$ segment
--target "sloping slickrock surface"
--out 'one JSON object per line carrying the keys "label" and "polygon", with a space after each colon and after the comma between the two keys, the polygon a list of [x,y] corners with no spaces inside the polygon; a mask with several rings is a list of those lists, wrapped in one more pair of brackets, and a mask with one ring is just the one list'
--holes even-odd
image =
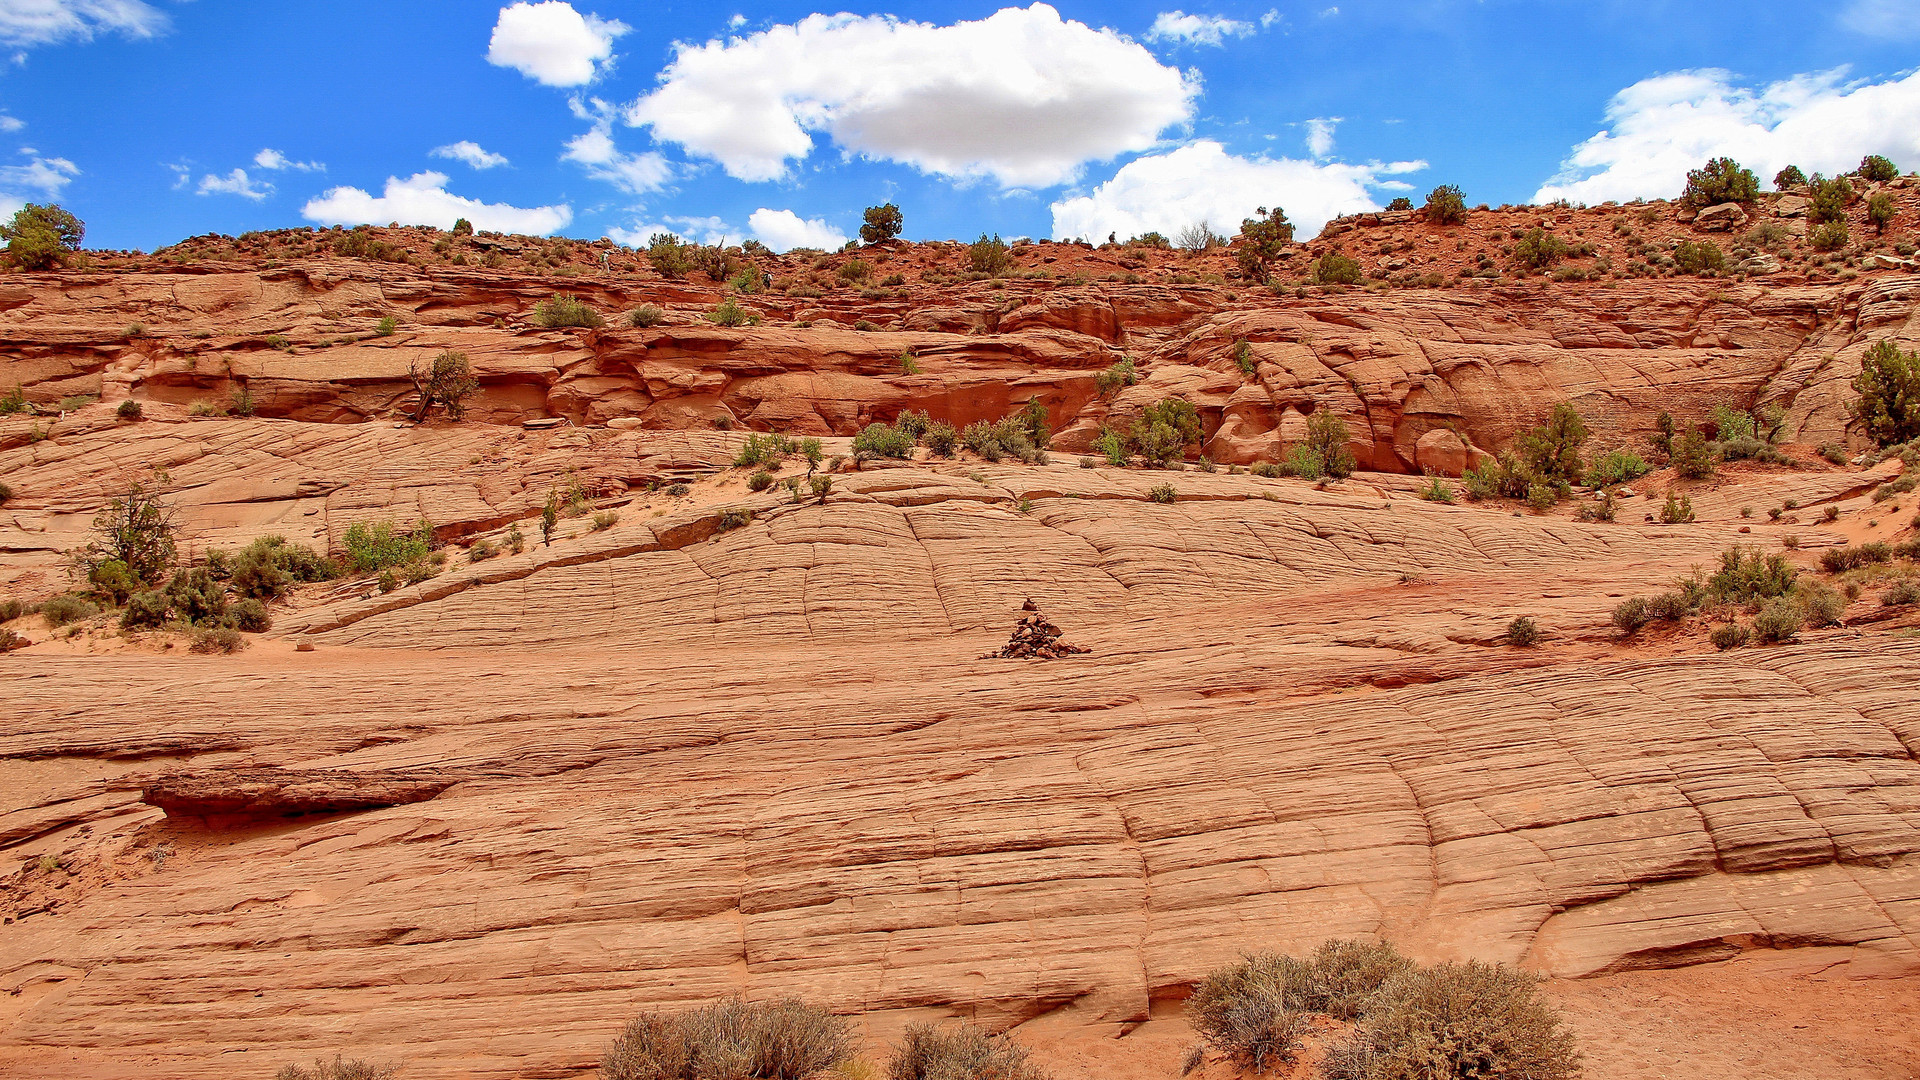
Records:
{"label": "sloping slickrock surface", "polygon": [[[729,995],[803,993],[882,1024],[919,1015],[1089,1028],[1164,1016],[1204,972],[1252,947],[1306,948],[1329,936],[1385,935],[1419,956],[1496,958],[1569,979],[1783,950],[1814,950],[1863,974],[1920,974],[1920,713],[1912,707],[1920,640],[1839,628],[1790,646],[1709,655],[1622,651],[1605,624],[1619,595],[1650,591],[1737,541],[1773,543],[1783,528],[1736,517],[1737,493],[1689,527],[1588,523],[1405,499],[1381,476],[1331,486],[1214,474],[923,464],[842,474],[824,502],[718,489],[646,512],[634,501],[615,526],[447,572],[391,594],[326,595],[281,614],[272,639],[236,657],[16,652],[0,664],[0,779],[15,778],[0,830],[27,863],[9,881],[0,960],[0,1075],[247,1076],[335,1049],[406,1062],[412,1076],[565,1076],[585,1068],[633,1010]],[[220,828],[164,817],[138,797],[155,776],[256,769],[457,778],[430,801]],[[1089,654],[1042,664],[990,659],[1030,596]],[[517,433],[370,430],[457,456]],[[1858,498],[1855,474],[1761,478],[1806,500]],[[1498,644],[1507,619],[1524,611],[1542,622],[1548,646],[1526,651]],[[755,509],[745,526],[722,530],[720,507]],[[47,871],[31,856],[56,849],[73,868]],[[230,421],[235,437],[295,424]],[[1172,480],[1177,502],[1151,502],[1148,487]],[[1800,526],[1810,546],[1839,540]]]}

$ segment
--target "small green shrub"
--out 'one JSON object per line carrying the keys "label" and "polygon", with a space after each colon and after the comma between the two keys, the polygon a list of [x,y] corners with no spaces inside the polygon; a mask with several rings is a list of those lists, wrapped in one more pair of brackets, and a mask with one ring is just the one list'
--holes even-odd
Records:
{"label": "small green shrub", "polygon": [[1356,260],[1339,252],[1330,252],[1314,262],[1312,270],[1314,283],[1324,285],[1357,285],[1363,280],[1361,265]]}
{"label": "small green shrub", "polygon": [[1587,480],[1595,486],[1609,487],[1639,479],[1651,470],[1650,465],[1638,455],[1626,449],[1613,449],[1594,458],[1587,467]]}
{"label": "small green shrub", "polygon": [[1426,217],[1429,223],[1441,225],[1453,225],[1463,223],[1467,218],[1467,210],[1462,190],[1456,185],[1443,185],[1434,189],[1428,196],[1424,207]]}
{"label": "small green shrub", "polygon": [[393,335],[397,329],[397,320],[391,316],[385,316],[378,321],[375,331],[376,336],[384,337]]}
{"label": "small green shrub", "polygon": [[591,528],[596,532],[608,530],[618,523],[620,516],[618,512],[613,510],[598,511],[591,517]]}
{"label": "small green shrub", "polygon": [[604,324],[603,318],[588,304],[569,294],[558,294],[538,302],[530,319],[537,326],[550,329],[567,327],[598,328]]}
{"label": "small green shrub", "polygon": [[1836,219],[1816,226],[1810,233],[1809,242],[1814,249],[1821,251],[1834,251],[1846,247],[1851,241],[1850,232],[1844,219]]}
{"label": "small green shrub", "polygon": [[1308,418],[1306,443],[1290,449],[1280,467],[1286,474],[1306,479],[1332,478],[1342,479],[1352,474],[1356,463],[1349,447],[1351,435],[1344,421],[1329,409],[1321,408],[1314,411]]}
{"label": "small green shrub", "polygon": [[1895,218],[1896,206],[1893,196],[1889,193],[1879,192],[1869,198],[1867,208],[1867,221],[1875,227],[1876,235],[1884,235],[1887,227]]}
{"label": "small green shrub", "polygon": [[725,532],[744,527],[753,521],[753,513],[752,509],[737,508],[724,511],[719,515],[717,523],[718,531]]}
{"label": "small green shrub", "polygon": [[127,420],[137,420],[143,417],[143,408],[140,402],[130,398],[120,402],[115,411],[119,418]]}
{"label": "small green shrub", "polygon": [[1134,385],[1139,379],[1132,359],[1123,358],[1100,372],[1095,379],[1097,391],[1101,397],[1109,396],[1118,390]]}
{"label": "small green shrub", "polygon": [[763,491],[772,486],[774,479],[773,475],[763,468],[751,475],[747,483],[750,490],[757,493]]}
{"label": "small green shrub", "polygon": [[410,532],[399,532],[391,521],[361,522],[350,526],[342,538],[345,567],[352,573],[371,573],[427,559],[432,545],[432,526],[422,519]]}
{"label": "small green shrub", "polygon": [[693,269],[694,261],[690,249],[696,245],[687,245],[677,235],[662,232],[650,235],[647,252],[648,258],[655,271],[670,279],[679,279]]}
{"label": "small green shrub", "polygon": [[1529,617],[1521,616],[1511,620],[1506,631],[1506,640],[1508,644],[1517,647],[1530,647],[1537,643],[1540,637],[1540,632],[1536,624]]}
{"label": "small green shrub", "polygon": [[165,589],[150,589],[133,593],[127,600],[121,615],[120,624],[126,628],[150,628],[162,626],[171,616],[171,601]]}
{"label": "small green shrub", "polygon": [[1885,543],[1872,542],[1861,545],[1822,550],[1820,560],[1822,569],[1830,573],[1838,573],[1866,566],[1890,561],[1894,554],[1892,547]]}
{"label": "small green shrub", "polygon": [[256,539],[231,560],[229,582],[239,596],[270,602],[284,596],[300,583],[330,580],[339,576],[339,568],[329,560],[308,548],[290,543],[282,536],[270,535]]}
{"label": "small green shrub", "polygon": [[1774,181],[1775,189],[1781,191],[1807,183],[1807,177],[1799,167],[1794,165],[1788,165],[1777,172]]}
{"label": "small green shrub", "polygon": [[1872,183],[1884,183],[1895,179],[1899,174],[1897,166],[1889,159],[1880,155],[1866,155],[1862,160],[1856,171],[1859,176]]}
{"label": "small green shrub", "polygon": [[1660,522],[1670,525],[1690,523],[1695,520],[1695,513],[1689,497],[1669,489],[1659,517]]}
{"label": "small green shrub", "polygon": [[1428,501],[1448,504],[1452,504],[1455,500],[1453,488],[1442,478],[1438,476],[1430,476],[1425,485],[1420,488],[1417,493],[1421,499]]}
{"label": "small green shrub", "polygon": [[1539,991],[1540,977],[1505,967],[1470,961],[1405,971],[1382,986],[1367,1008],[1352,1036],[1333,1047],[1322,1068],[1329,1080],[1571,1080],[1580,1074],[1579,1057],[1571,1034]]}
{"label": "small green shrub", "polygon": [[977,1027],[965,1026],[949,1032],[927,1023],[908,1026],[889,1064],[888,1080],[1046,1080],[1046,1073],[1028,1061],[1028,1051],[1006,1034],[992,1035]]}
{"label": "small green shrub", "polygon": [[760,317],[749,309],[737,303],[731,298],[727,298],[705,315],[708,320],[719,326],[731,328],[757,323]]}
{"label": "small green shrub", "polygon": [[1747,645],[1751,638],[1751,632],[1745,627],[1736,622],[1730,622],[1715,626],[1708,636],[1710,641],[1717,650],[1724,651]]}
{"label": "small green shrub", "polygon": [[1152,502],[1164,504],[1171,504],[1177,501],[1177,491],[1170,483],[1162,483],[1149,490],[1148,497]]}
{"label": "small green shrub", "polygon": [[98,607],[81,594],[65,593],[48,599],[40,605],[39,611],[50,627],[57,627],[92,618],[98,614]]}
{"label": "small green shrub", "polygon": [[1920,602],[1920,582],[1912,578],[1901,578],[1882,593],[1882,604],[1889,607],[1913,605]]}
{"label": "small green shrub", "polygon": [[1257,373],[1257,362],[1254,357],[1249,343],[1244,339],[1237,339],[1234,345],[1232,355],[1237,367],[1242,374],[1251,377]]}
{"label": "small green shrub", "polygon": [[1727,268],[1727,260],[1723,251],[1711,241],[1683,241],[1674,249],[1672,257],[1676,268],[1683,273],[1696,275],[1723,273]]}
{"label": "small green shrub", "polygon": [[1840,624],[1845,610],[1846,602],[1839,592],[1823,582],[1810,580],[1798,582],[1791,596],[1802,613],[1806,625],[1816,629]]}
{"label": "small green shrub", "polygon": [[853,438],[852,448],[857,458],[888,458],[903,459],[911,457],[915,443],[911,436],[892,425],[876,422],[869,425]]}
{"label": "small green shrub", "polygon": [[1703,479],[1713,476],[1716,470],[1712,447],[1698,430],[1689,430],[1674,444],[1671,463],[1677,475],[1686,479]]}
{"label": "small green shrub", "polygon": [[1137,452],[1153,464],[1161,465],[1183,456],[1187,448],[1200,440],[1203,432],[1202,423],[1197,410],[1191,403],[1179,398],[1167,398],[1146,408],[1128,431],[1129,449]]}
{"label": "small green shrub", "polygon": [[1630,597],[1616,605],[1611,614],[1611,624],[1625,634],[1633,634],[1646,625],[1651,619],[1648,601],[1642,597]]}
{"label": "small green shrub", "polygon": [[1549,268],[1567,256],[1569,252],[1568,245],[1557,236],[1536,226],[1514,243],[1513,258],[1522,266],[1535,270]]}
{"label": "small green shrub", "polygon": [[629,311],[627,315],[627,322],[630,327],[638,329],[650,328],[662,324],[666,318],[666,314],[659,306],[651,304],[643,304]]}
{"label": "small green shrub", "polygon": [[271,628],[272,620],[264,603],[256,599],[244,598],[230,604],[224,616],[225,624],[235,630],[251,633],[262,633]]}
{"label": "small green shrub", "polygon": [[903,214],[897,205],[890,202],[879,206],[865,208],[863,212],[863,223],[860,229],[860,238],[866,244],[876,244],[899,236],[903,227]]}
{"label": "small green shrub", "polygon": [[944,421],[930,421],[920,439],[932,455],[944,458],[952,457],[959,443],[960,435],[953,425]]}
{"label": "small green shrub", "polygon": [[1711,160],[1701,168],[1689,172],[1682,200],[1696,208],[1729,202],[1747,203],[1756,200],[1760,187],[1757,176],[1730,157],[1722,157]]}
{"label": "small green shrub", "polygon": [[1752,628],[1754,638],[1761,643],[1788,643],[1796,640],[1805,618],[1801,608],[1791,600],[1783,597],[1768,601],[1754,618]]}
{"label": "small green shrub", "polygon": [[1014,264],[1008,245],[996,234],[990,238],[984,232],[978,240],[969,245],[968,258],[970,267],[973,272],[986,274],[992,277],[1002,277]]}
{"label": "small green shrub", "polygon": [[775,465],[788,455],[796,452],[796,445],[790,437],[782,434],[764,434],[750,431],[734,461],[735,467],[750,467],[762,465]]}
{"label": "small green shrub", "polygon": [[1862,361],[1861,370],[1852,383],[1852,388],[1859,396],[1851,407],[1852,416],[1880,446],[1884,447],[1905,443],[1920,437],[1920,351],[1903,351],[1890,339],[1882,339],[1869,348]]}
{"label": "small green shrub", "polygon": [[189,649],[192,653],[205,655],[237,653],[247,647],[246,639],[238,632],[225,626],[196,626],[190,634]]}
{"label": "small green shrub", "polygon": [[397,1065],[378,1065],[361,1060],[346,1060],[337,1056],[330,1062],[318,1058],[311,1069],[295,1064],[285,1066],[275,1074],[275,1080],[393,1080],[397,1072]]}

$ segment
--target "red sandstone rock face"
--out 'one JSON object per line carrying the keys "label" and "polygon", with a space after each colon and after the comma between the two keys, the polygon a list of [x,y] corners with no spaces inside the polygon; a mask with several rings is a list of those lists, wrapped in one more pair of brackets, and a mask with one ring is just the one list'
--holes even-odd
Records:
{"label": "red sandstone rock face", "polygon": [[[531,523],[548,491],[574,484],[620,519],[603,530],[566,518],[554,543],[471,563],[386,594],[366,580],[307,587],[245,654],[195,658],[103,628],[67,639],[23,617],[31,647],[0,658],[0,854],[0,1077],[254,1076],[332,1052],[406,1062],[408,1077],[568,1076],[585,1070],[632,1012],[728,995],[806,994],[886,1032],[913,1018],[966,1017],[1072,1042],[1167,1023],[1193,981],[1249,948],[1305,949],[1330,936],[1386,936],[1419,957],[1501,959],[1555,977],[1611,1075],[1878,1075],[1850,1057],[1733,1059],[1721,1034],[1699,1060],[1627,1059],[1611,1032],[1645,1027],[1613,995],[1660,985],[1669,1016],[1728,979],[1637,973],[1738,957],[1891,979],[1905,1003],[1920,971],[1920,719],[1912,705],[1920,613],[1863,595],[1834,627],[1789,646],[1711,653],[1701,621],[1620,641],[1608,612],[1743,543],[1814,553],[1850,539],[1910,539],[1909,514],[1869,494],[1902,466],[1740,465],[1705,483],[1650,475],[1609,524],[1413,498],[1419,469],[1453,472],[1571,398],[1606,444],[1630,438],[1661,408],[1693,420],[1717,402],[1786,404],[1802,440],[1837,437],[1850,369],[1867,340],[1910,334],[1920,283],[1891,271],[1831,285],[1653,281],[1280,296],[1231,285],[1006,280],[873,297],[748,298],[768,320],[733,331],[697,321],[714,290],[637,275],[627,282],[325,260],[300,267],[17,276],[0,289],[4,367],[41,406],[82,390],[147,402],[148,419],[121,422],[104,403],[63,416],[0,417],[0,591],[34,600],[65,586],[59,565],[103,502],[143,475],[180,511],[189,556],[271,534],[332,548],[353,522],[424,518],[457,543]],[[732,461],[746,427],[824,435],[831,455],[859,425],[917,407],[957,421],[996,417],[1038,393],[1070,449],[1166,395],[1199,405],[1216,461],[1273,458],[1321,407],[1347,417],[1368,472],[1327,487],[1254,476],[920,460],[838,472],[825,499],[750,492]],[[377,420],[401,402],[407,359],[466,350],[486,384],[473,424]],[[613,311],[647,299],[673,311],[664,328],[538,331],[526,313],[557,286]],[[1088,653],[1047,665],[989,660],[1029,596]],[[1064,1079],[1166,1076],[1174,1051],[1132,1072],[1099,1055],[1059,1058]],[[261,418],[190,419],[184,402],[253,392]],[[1144,381],[1103,400],[1092,377],[1126,354]],[[1668,488],[1694,500],[1694,524],[1652,524]],[[1525,613],[1545,630],[1539,648],[1506,647],[1505,625]],[[1860,995],[1847,1008],[1904,1028],[1911,1011]],[[1106,255],[1047,244],[1070,269]],[[954,252],[898,245],[900,266]],[[393,338],[363,337],[382,314],[402,322]],[[482,422],[565,417],[541,431]]]}
{"label": "red sandstone rock face", "polygon": [[[148,260],[123,271],[21,275],[0,315],[0,385],[18,384],[43,408],[72,395],[222,407],[243,390],[261,415],[341,423],[395,415],[411,394],[406,369],[449,349],[468,354],[483,385],[474,416],[502,423],[555,415],[588,426],[629,418],[650,429],[737,427],[845,437],[912,408],[963,426],[1041,399],[1065,452],[1084,452],[1103,424],[1122,423],[1162,396],[1184,396],[1202,410],[1208,455],[1223,464],[1275,459],[1302,436],[1306,416],[1325,408],[1347,420],[1361,465],[1383,471],[1455,473],[1480,454],[1502,448],[1564,399],[1577,405],[1603,443],[1636,442],[1661,409],[1696,423],[1716,404],[1785,406],[1798,441],[1844,441],[1849,382],[1867,345],[1883,336],[1914,336],[1920,280],[1894,270],[1847,282],[1785,284],[1682,279],[1520,284],[1296,295],[1248,285],[1161,285],[1037,278],[901,286],[882,296],[744,297],[766,317],[757,327],[720,329],[700,317],[720,291],[638,274],[551,279],[449,266],[428,268],[326,258],[270,269],[202,264],[191,273]],[[610,317],[600,330],[540,330],[528,321],[535,302],[563,289],[581,294]],[[1109,400],[1097,396],[1094,374],[1123,356],[1133,358],[1145,381]],[[898,245],[875,256],[912,268],[947,258],[944,245]],[[627,329],[619,314],[644,301],[667,308],[667,326]],[[401,327],[390,337],[373,336],[374,323],[390,315]],[[1070,245],[1045,245],[1086,260],[1105,256]],[[1238,342],[1247,343],[1252,372],[1235,361]],[[904,353],[914,354],[919,374],[905,374]]]}

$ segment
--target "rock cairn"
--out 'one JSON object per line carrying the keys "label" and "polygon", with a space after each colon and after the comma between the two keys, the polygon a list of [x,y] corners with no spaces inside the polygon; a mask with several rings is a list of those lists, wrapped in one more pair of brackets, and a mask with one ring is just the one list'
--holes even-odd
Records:
{"label": "rock cairn", "polygon": [[1005,647],[987,658],[1042,659],[1055,659],[1070,655],[1085,654],[1090,650],[1060,641],[1063,632],[1043,615],[1034,601],[1030,598],[1025,601],[1022,609],[1024,613]]}

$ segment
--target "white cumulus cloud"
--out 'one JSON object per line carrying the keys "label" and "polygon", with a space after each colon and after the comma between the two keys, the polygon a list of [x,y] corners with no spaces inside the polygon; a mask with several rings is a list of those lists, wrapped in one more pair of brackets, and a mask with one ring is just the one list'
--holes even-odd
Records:
{"label": "white cumulus cloud", "polygon": [[991,177],[1007,188],[1049,186],[1073,180],[1084,163],[1149,149],[1166,128],[1189,120],[1200,84],[1121,34],[1062,19],[1054,8],[1039,2],[1027,8],[1005,8],[984,19],[942,26],[881,16],[819,15],[731,40],[679,45],[656,90],[627,107],[628,123],[649,126],[655,138],[717,162],[738,180],[765,181],[786,177],[791,161],[808,157],[820,132],[847,154],[908,164],[923,172],[951,177]]}
{"label": "white cumulus cloud", "polygon": [[58,198],[60,191],[81,171],[71,160],[58,157],[45,158],[36,156],[26,165],[0,167],[0,190],[15,209],[25,200],[20,197],[25,193],[33,192],[50,201]]}
{"label": "white cumulus cloud", "polygon": [[748,225],[754,237],[776,251],[783,252],[799,247],[814,248],[831,251],[845,245],[850,237],[821,219],[803,219],[792,210],[760,208],[750,215]]}
{"label": "white cumulus cloud", "polygon": [[152,37],[168,29],[168,19],[162,12],[141,0],[0,0],[0,44],[19,47],[37,46],[70,40],[88,41],[100,33],[117,33],[136,38]]}
{"label": "white cumulus cloud", "polygon": [[0,132],[11,133],[21,131],[26,126],[25,122],[6,114],[0,114]]}
{"label": "white cumulus cloud", "polygon": [[1316,159],[1327,158],[1333,150],[1335,131],[1342,118],[1331,118],[1316,118],[1305,121],[1305,126],[1307,131],[1306,144],[1311,155]]}
{"label": "white cumulus cloud", "polygon": [[606,236],[628,247],[645,247],[654,234],[669,233],[685,241],[707,245],[737,246],[748,237],[717,216],[699,217],[681,217],[667,216],[660,225],[636,222],[628,228],[613,227],[606,230]]}
{"label": "white cumulus cloud", "polygon": [[1851,0],[1840,14],[1842,24],[1859,33],[1871,36],[1908,39],[1920,37],[1920,7],[1911,0]]}
{"label": "white cumulus cloud", "polygon": [[1188,14],[1178,10],[1158,13],[1153,23],[1143,36],[1150,41],[1197,45],[1223,46],[1227,37],[1245,37],[1255,33],[1260,28],[1253,23],[1224,17]]}
{"label": "white cumulus cloud", "polygon": [[1686,172],[1717,156],[1732,156],[1767,182],[1780,168],[1793,163],[1808,173],[1852,170],[1865,154],[1885,154],[1903,168],[1920,167],[1920,71],[1886,82],[1847,82],[1845,69],[1798,76],[1753,89],[1736,85],[1728,71],[1709,69],[1663,74],[1632,85],[1615,96],[1606,109],[1607,128],[1575,147],[1559,172],[1534,195],[1537,203],[1561,199],[1589,203],[1678,196],[1684,189]]}
{"label": "white cumulus cloud", "polygon": [[476,143],[469,140],[462,141],[437,147],[430,151],[431,156],[459,161],[476,170],[484,170],[509,164],[505,156],[487,151]]}
{"label": "white cumulus cloud", "polygon": [[1180,229],[1205,220],[1217,232],[1231,235],[1259,206],[1284,208],[1302,240],[1313,235],[1332,217],[1380,208],[1369,190],[1392,182],[1384,178],[1425,169],[1426,162],[1349,164],[1231,155],[1218,142],[1203,140],[1171,151],[1135,159],[1087,195],[1066,198],[1052,204],[1054,238],[1102,240],[1111,232],[1122,240],[1154,230],[1171,237]]}
{"label": "white cumulus cloud", "polygon": [[672,172],[670,165],[662,155],[653,152],[630,154],[617,150],[607,126],[597,125],[592,129],[568,141],[561,158],[584,166],[589,177],[610,183],[623,191],[640,194],[658,190],[670,179]]}
{"label": "white cumulus cloud", "polygon": [[493,65],[512,68],[548,86],[581,86],[594,80],[611,60],[614,40],[629,31],[627,24],[580,13],[564,0],[521,1],[501,9],[491,36],[487,60]]}
{"label": "white cumulus cloud", "polygon": [[326,166],[321,162],[301,162],[290,159],[279,150],[268,148],[260,150],[254,157],[255,166],[269,170],[282,171],[291,170],[305,172],[325,171]]}
{"label": "white cumulus cloud", "polygon": [[344,186],[331,189],[303,206],[303,217],[322,224],[383,224],[391,221],[450,229],[459,218],[467,218],[477,230],[542,235],[560,230],[572,221],[572,209],[566,204],[526,208],[483,202],[446,191],[447,175],[424,171],[404,180],[389,176],[382,196],[376,197],[361,189]]}
{"label": "white cumulus cloud", "polygon": [[250,178],[245,169],[235,168],[226,176],[203,175],[196,189],[198,195],[228,194],[235,195],[257,202],[269,197],[276,190],[272,184]]}

